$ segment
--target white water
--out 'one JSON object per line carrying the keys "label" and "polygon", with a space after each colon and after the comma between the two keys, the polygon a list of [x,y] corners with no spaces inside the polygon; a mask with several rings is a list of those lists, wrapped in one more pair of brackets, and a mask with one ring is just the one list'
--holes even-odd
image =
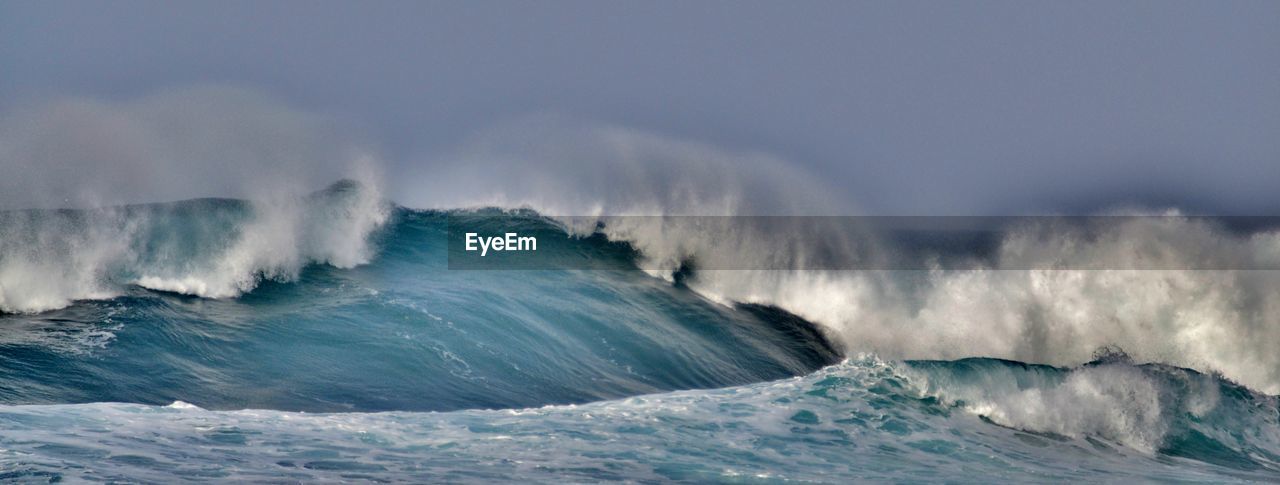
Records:
{"label": "white water", "polygon": [[[365,263],[374,255],[367,236],[386,221],[390,211],[373,186],[357,185],[348,190],[308,197],[282,196],[274,200],[249,202],[248,214],[241,217],[233,206],[209,207],[208,212],[185,218],[155,210],[99,209],[63,215],[45,211],[6,214],[2,229],[6,235],[0,239],[0,312],[32,313],[66,307],[76,300],[108,298],[120,294],[124,285],[135,284],[146,288],[214,298],[234,297],[253,289],[262,279],[292,281],[307,264],[320,263],[345,268]],[[215,239],[195,245],[181,239],[151,240],[152,231],[179,235],[200,225],[198,234]]]}
{"label": "white water", "polygon": [[[994,262],[965,271],[701,271],[688,285],[711,299],[776,305],[824,326],[850,352],[871,351],[888,358],[951,359],[979,355],[1070,366],[1087,361],[1100,346],[1119,346],[1135,358],[1218,372],[1260,390],[1280,393],[1280,321],[1279,276],[1273,271],[1135,270],[1057,270],[1141,259],[1169,268],[1203,266],[1205,261],[1239,267],[1280,260],[1280,233],[1242,237],[1227,233],[1204,221],[1167,217],[1135,220],[1095,240],[1052,226],[1031,226],[1005,239]],[[531,207],[546,215],[844,215],[838,191],[766,154],[731,151],[615,126],[592,125],[553,117],[523,120],[482,134],[446,159],[425,164],[427,174],[397,176],[408,205],[444,207],[488,205]],[[120,293],[122,283],[216,298],[240,295],[264,278],[290,280],[310,261],[349,267],[372,257],[365,236],[387,218],[374,176],[369,196],[318,209],[301,200],[291,173],[307,174],[306,164],[290,162],[253,181],[228,184],[279,188],[255,192],[252,217],[236,228],[229,244],[195,258],[143,259],[131,242],[148,222],[127,218],[110,209],[96,210],[93,224],[77,226],[31,222],[10,225],[0,239],[0,312],[35,312],[63,307],[78,299],[103,298]],[[129,143],[110,153],[143,173],[166,174],[153,187],[177,190],[168,183],[184,164],[172,160],[178,153],[196,153],[197,173],[208,173],[218,156],[270,160],[274,152],[293,162],[304,158],[327,131],[314,128],[314,119],[237,95],[229,103],[216,91],[165,95],[128,104],[74,103],[38,110],[30,127],[7,118],[0,133],[6,166],[38,167],[36,156],[68,132],[90,149],[124,132]],[[842,243],[839,234],[757,234],[727,221],[722,227],[614,223],[604,230],[609,237],[634,243],[658,276],[670,277],[683,261],[763,261],[757,267],[801,266],[817,243],[853,258],[877,258],[882,250]],[[42,171],[26,179],[99,189],[88,155],[75,151],[59,154],[88,173],[64,180]],[[262,145],[240,126],[286,126],[290,143],[254,151],[240,148]],[[185,129],[218,133],[216,147],[237,147],[229,152],[203,146]],[[217,107],[223,121],[211,124],[204,120],[202,108]],[[255,174],[252,162],[232,172]]]}
{"label": "white water", "polygon": [[[1201,219],[1183,218],[1174,211],[1157,218],[1134,218],[1092,239],[1074,229],[1035,223],[1006,236],[994,261],[965,271],[700,271],[689,286],[714,300],[776,305],[822,325],[850,352],[871,351],[887,358],[952,359],[979,355],[1066,366],[1087,362],[1101,346],[1118,346],[1136,359],[1218,372],[1261,391],[1280,393],[1280,279],[1276,271],[1146,270],[1075,270],[1059,268],[1105,267],[1132,268],[1137,260],[1159,268],[1246,267],[1280,261],[1280,232],[1237,237]],[[816,245],[839,250],[848,258],[876,259],[883,251],[842,241],[840,234],[759,234],[733,220],[721,225],[652,219],[609,219],[603,216],[646,215],[838,215],[836,191],[765,154],[725,152],[714,147],[613,126],[600,126],[551,118],[533,118],[481,136],[438,165],[449,166],[437,180],[414,180],[433,188],[416,204],[437,207],[476,206],[529,207],[549,216],[602,216],[607,237],[633,243],[657,275],[669,278],[684,260],[729,263],[710,267],[802,267]],[[594,230],[594,223],[569,217],[569,229],[580,234]]]}

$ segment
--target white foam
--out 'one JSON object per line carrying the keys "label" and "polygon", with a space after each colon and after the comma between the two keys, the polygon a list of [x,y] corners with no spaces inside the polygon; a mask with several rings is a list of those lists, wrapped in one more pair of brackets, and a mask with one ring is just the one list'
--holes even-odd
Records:
{"label": "white foam", "polygon": [[1076,438],[1091,436],[1112,440],[1148,454],[1154,454],[1162,444],[1170,424],[1178,416],[1167,416],[1162,401],[1162,390],[1157,382],[1132,366],[1099,366],[1072,370],[1061,383],[1047,384],[1021,389],[1014,385],[992,385],[993,381],[986,381],[983,386],[968,386],[952,383],[940,387],[934,391],[946,400],[962,402],[967,409],[999,424],[1014,428],[1055,434]]}
{"label": "white foam", "polygon": [[[1249,267],[1257,263],[1274,264],[1280,256],[1280,231],[1239,237],[1205,222],[1166,212],[1162,218],[1135,218],[1094,238],[1062,227],[1034,223],[1006,237],[993,263],[964,271],[699,271],[688,286],[714,300],[772,304],[819,323],[850,352],[872,351],[888,358],[948,359],[985,356],[1061,365],[1083,364],[1102,346],[1117,345],[1137,359],[1219,372],[1254,388],[1275,394],[1280,388],[1280,300],[1280,273],[1273,271],[1143,270],[1064,270],[1058,268],[1129,267],[1137,260],[1162,268]],[[831,189],[768,155],[725,151],[705,145],[624,128],[537,118],[479,136],[438,170],[445,175],[425,184],[436,198],[419,201],[420,205],[443,207],[491,205],[530,207],[548,216],[703,215],[814,215],[849,214],[835,209]],[[846,257],[875,258],[881,253],[876,247],[840,245],[839,234],[763,234],[737,221],[714,224],[638,218],[608,220],[605,235],[637,246],[655,275],[670,278],[683,261],[727,262],[713,267],[802,267],[817,245],[844,252]],[[593,232],[593,221],[567,220],[571,233]]]}
{"label": "white foam", "polygon": [[100,209],[69,215],[47,212],[12,213],[5,219],[4,230],[11,235],[0,239],[0,311],[34,313],[65,307],[76,300],[111,298],[121,293],[125,284],[211,298],[234,297],[252,289],[263,279],[292,281],[307,264],[318,263],[347,268],[368,262],[374,253],[367,237],[387,220],[390,211],[374,185],[359,184],[342,191],[302,197],[288,196],[249,202],[249,214],[218,235],[225,244],[207,243],[193,249],[178,238],[156,248],[147,239],[156,231],[170,236],[189,229],[191,225],[224,223],[225,213],[198,213],[182,218],[155,211]]}
{"label": "white foam", "polygon": [[383,224],[389,216],[389,210],[376,191],[361,186],[358,190],[336,194],[334,198],[325,197],[308,199],[290,198],[253,203],[253,218],[239,228],[239,235],[230,246],[193,271],[185,267],[163,269],[164,275],[148,274],[145,268],[133,283],[147,288],[215,298],[234,297],[252,289],[263,279],[290,281],[296,279],[300,270],[309,263],[321,263],[345,269],[367,263],[374,255],[368,241],[369,234]]}

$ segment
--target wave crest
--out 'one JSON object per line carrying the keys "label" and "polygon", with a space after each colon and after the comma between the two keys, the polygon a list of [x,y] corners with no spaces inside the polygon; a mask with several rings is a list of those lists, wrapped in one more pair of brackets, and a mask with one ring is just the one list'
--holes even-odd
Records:
{"label": "wave crest", "polygon": [[350,267],[368,262],[373,255],[368,236],[388,220],[390,209],[373,186],[345,180],[324,190],[304,197],[281,196],[271,200],[202,199],[168,204],[153,204],[86,210],[31,210],[0,213],[0,225],[6,237],[0,238],[0,312],[31,313],[66,307],[75,300],[108,298],[119,295],[127,285],[213,298],[234,297],[252,289],[263,279],[286,281],[295,279],[302,268],[313,263]]}

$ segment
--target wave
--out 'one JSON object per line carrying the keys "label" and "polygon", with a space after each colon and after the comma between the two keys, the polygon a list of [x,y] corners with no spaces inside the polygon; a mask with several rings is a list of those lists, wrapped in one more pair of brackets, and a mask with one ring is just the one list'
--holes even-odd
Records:
{"label": "wave", "polygon": [[[0,311],[36,330],[7,332],[0,344],[23,365],[3,366],[3,403],[192,402],[204,409],[100,404],[6,408],[0,419],[72,420],[71,434],[91,415],[146,415],[150,424],[236,423],[227,434],[247,447],[235,457],[263,475],[356,476],[404,473],[406,449],[461,449],[490,461],[511,450],[531,467],[487,472],[486,478],[580,471],[583,479],[630,477],[718,480],[787,470],[777,478],[939,478],[916,464],[940,462],[956,470],[1081,479],[1079,459],[1117,477],[1206,479],[1274,477],[1280,452],[1275,394],[1280,391],[1280,272],[1241,270],[1280,264],[1280,230],[1231,228],[1222,220],[1167,211],[1096,227],[1054,224],[1051,218],[1003,229],[990,251],[915,255],[961,263],[909,271],[710,268],[804,268],[813,260],[880,262],[898,256],[891,237],[820,226],[801,232],[774,231],[747,218],[628,218],[632,215],[822,215],[834,212],[829,188],[766,155],[734,153],[614,127],[543,130],[520,125],[466,151],[476,178],[444,171],[436,179],[458,185],[436,211],[394,207],[373,184],[343,182],[309,196],[247,200],[213,199],[84,210],[0,212]],[[569,258],[592,271],[444,272],[448,217],[555,237],[572,236],[567,250],[547,257]],[[588,448],[647,440],[647,451],[606,460]],[[262,449],[253,435],[302,442],[299,457]],[[530,450],[549,435],[564,445],[567,456],[537,459]],[[437,460],[432,472],[451,480],[478,462]],[[120,476],[138,476],[130,460],[156,465],[176,460],[156,450],[147,459],[125,456]],[[43,439],[90,449],[108,446],[85,436],[46,434]],[[330,434],[334,423],[382,431],[371,437]],[[354,458],[323,443],[368,440]],[[679,460],[669,442],[709,458],[699,464]],[[389,411],[393,414],[296,415],[290,412]],[[1129,357],[1096,360],[1097,350],[1116,348]],[[477,187],[466,179],[494,182],[486,191],[456,195]],[[817,370],[842,356],[873,356]],[[174,428],[165,439],[200,441]],[[306,430],[282,429],[284,423],[309,423]],[[161,380],[139,377],[159,368]]]}
{"label": "wave", "polygon": [[707,224],[707,219],[626,218],[633,215],[813,216],[857,214],[840,190],[778,158],[756,152],[723,150],[709,145],[618,126],[545,116],[523,119],[477,135],[456,152],[433,161],[430,177],[406,177],[404,182],[426,188],[403,202],[415,207],[523,207],[560,220],[568,232],[580,236],[597,234],[632,245],[645,260],[639,265],[656,276],[681,282],[709,299],[726,303],[747,302],[778,307],[821,325],[848,355],[870,351],[887,358],[944,360],[978,356],[1066,366],[1087,363],[1097,349],[1117,345],[1138,361],[1163,363],[1220,373],[1258,390],[1280,393],[1280,357],[1273,351],[1280,343],[1280,272],[1203,269],[1276,267],[1280,262],[1280,231],[1264,228],[1254,231],[1232,231],[1213,218],[1184,216],[1176,210],[1119,210],[1108,215],[1148,215],[1097,228],[1034,221],[999,234],[993,252],[956,271],[925,265],[923,271],[705,270],[682,277],[690,262],[713,268],[806,268],[813,259],[877,262],[893,257],[897,248],[875,234],[851,235],[839,228],[815,228],[803,234],[771,232],[767,226],[753,226],[748,218]]}
{"label": "wave", "polygon": [[303,267],[314,262],[347,268],[367,262],[375,255],[368,236],[386,222],[390,209],[373,186],[347,180],[305,197],[282,196],[269,200],[200,199],[174,203],[137,205],[81,210],[29,210],[0,212],[0,312],[31,313],[63,308],[78,300],[110,298],[121,294],[126,285],[212,298],[234,297],[252,289],[264,280],[293,281]]}
{"label": "wave", "polygon": [[[6,478],[123,479],[164,481],[199,479],[394,480],[487,481],[518,478],[537,482],[570,480],[721,481],[875,481],[977,480],[963,477],[1015,476],[1049,480],[1251,481],[1273,479],[1280,468],[1276,430],[1277,402],[1224,380],[1185,369],[1107,361],[1066,369],[986,359],[898,363],[860,356],[801,377],[721,389],[664,393],[581,405],[486,411],[307,414],[265,410],[209,411],[179,401],[167,406],[108,404],[0,407],[0,443],[5,448]],[[1166,394],[1156,403],[1148,393]]]}
{"label": "wave", "polygon": [[[1086,363],[1098,348],[1121,347],[1135,359],[1216,372],[1266,393],[1280,392],[1280,361],[1271,350],[1280,342],[1279,274],[1274,271],[1179,269],[1064,269],[1145,260],[1160,268],[1235,267],[1274,263],[1280,255],[1280,230],[1235,231],[1212,219],[1167,213],[1157,217],[1131,218],[1098,229],[1034,222],[1006,230],[992,255],[971,258],[971,268],[913,271],[745,270],[690,270],[689,262],[760,261],[759,267],[799,266],[812,255],[863,260],[887,254],[874,237],[852,239],[844,232],[772,233],[750,226],[751,219],[722,218],[720,226],[699,218],[549,217],[575,237],[600,236],[631,246],[642,263],[634,265],[725,304],[746,303],[779,308],[820,325],[846,355],[867,351],[892,359],[955,359],[978,356],[1057,365]],[[260,202],[215,199],[81,211],[9,211],[0,214],[7,236],[0,243],[0,312],[36,312],[65,307],[75,300],[121,296],[126,285],[219,299],[241,295],[265,280],[292,281],[307,264],[320,263],[344,269],[369,262],[375,255],[373,233],[388,222],[393,210],[365,185],[345,181],[311,196]]]}
{"label": "wave", "polygon": [[[682,283],[715,300],[773,305],[823,325],[848,353],[873,352],[891,359],[954,359],[977,356],[1062,365],[1086,363],[1098,348],[1120,346],[1136,359],[1219,372],[1252,387],[1272,393],[1280,391],[1280,358],[1272,351],[1280,342],[1280,272],[1269,270],[1213,270],[1197,267],[1273,267],[1280,244],[1280,231],[1264,230],[1240,234],[1213,220],[1168,214],[1159,217],[1131,218],[1096,229],[1034,223],[1009,229],[1001,238],[993,255],[985,258],[971,256],[967,269],[935,267],[922,271],[697,270]],[[727,262],[745,267],[771,267],[800,262],[818,252],[829,258],[834,245],[821,237],[764,234],[737,227],[698,224],[692,228],[660,220],[632,219],[614,227],[603,217],[601,233],[635,245],[658,275],[672,279],[691,261]],[[888,253],[883,248],[853,247],[844,257],[859,261]],[[1135,269],[1125,261],[1149,261],[1156,267],[1188,269]]]}
{"label": "wave", "polygon": [[[203,189],[137,181],[130,173],[151,173],[158,182],[189,173],[216,176],[223,157],[243,165],[209,189],[248,197],[63,210],[28,209],[0,213],[0,479],[177,480],[275,480],[432,479],[443,481],[681,480],[934,481],[969,476],[1010,476],[1052,480],[1270,480],[1280,473],[1280,272],[1244,269],[1280,267],[1280,229],[1233,229],[1223,220],[1165,211],[1101,226],[1062,225],[1045,218],[1001,230],[988,250],[958,247],[917,254],[923,270],[717,269],[814,267],[815,260],[879,268],[903,253],[886,233],[817,225],[787,232],[753,218],[642,218],[635,215],[814,216],[851,213],[846,194],[768,154],[731,151],[627,128],[538,116],[482,133],[422,175],[397,174],[397,202],[426,210],[394,206],[371,179],[345,180],[307,196],[286,192],[334,170],[305,170],[312,158],[328,156],[330,169],[347,166],[350,144],[329,145],[316,119],[233,93],[227,116],[202,116],[226,92],[183,93],[116,106],[77,103],[42,114],[29,134],[21,118],[0,120],[9,162],[30,172],[6,180],[21,207],[51,207],[72,196],[181,194],[204,195]],[[447,220],[453,217],[491,233],[512,229],[567,241],[539,254],[579,269],[551,271],[448,271]],[[130,135],[100,166],[93,144],[62,143],[64,134],[99,141],[101,133]],[[51,148],[85,173],[45,172],[40,161]],[[264,172],[252,163],[282,155],[283,165]],[[169,166],[190,153],[190,167]]]}
{"label": "wave", "polygon": [[906,373],[921,392],[1003,426],[1072,439],[1101,438],[1150,455],[1184,456],[1245,469],[1276,468],[1280,441],[1279,402],[1275,396],[1265,395],[1218,376],[1161,364],[1134,365],[1124,354],[1108,356],[1076,368],[1061,368],[990,359],[967,359],[959,361],[909,361]]}
{"label": "wave", "polygon": [[[377,248],[377,257],[350,269],[323,263],[317,251],[298,249],[315,262],[299,267],[304,259],[288,259],[286,282],[258,275],[257,287],[234,298],[193,297],[132,284],[136,276],[120,270],[119,297],[81,302],[59,310],[0,316],[0,381],[0,404],[116,401],[155,404],[180,400],[211,409],[263,408],[315,412],[511,408],[585,402],[680,389],[723,387],[805,374],[839,359],[839,351],[810,323],[775,309],[749,305],[723,306],[635,270],[633,249],[601,238],[576,241],[560,253],[542,253],[544,257],[595,265],[598,269],[569,271],[453,271],[446,265],[448,220],[462,214],[394,208],[381,227],[365,238],[365,248]],[[191,245],[210,236],[174,221],[211,225],[211,214],[224,214],[238,227],[246,202],[204,201],[179,206],[205,211],[202,218],[169,217],[153,229],[171,237],[189,237],[195,241],[172,245],[193,250],[178,254],[142,251],[164,246],[137,245],[134,254],[154,256],[127,260],[151,271],[176,257],[193,258],[190,269],[226,252]],[[511,213],[499,220],[479,215],[475,220],[494,224],[481,230],[516,228],[543,238],[566,237],[554,223],[531,213]],[[331,200],[352,195],[329,191],[311,203],[349,209]],[[244,246],[246,242],[233,233],[218,248]],[[294,241],[260,250],[292,251]],[[173,206],[143,208],[147,214]],[[220,275],[199,275],[204,283]],[[311,205],[311,215],[327,213]]]}
{"label": "wave", "polygon": [[[1271,350],[1280,343],[1277,272],[1186,269],[1152,270],[1073,270],[1080,267],[1124,267],[1123,261],[1152,261],[1164,268],[1275,266],[1280,260],[1280,231],[1232,232],[1212,220],[1164,212],[1161,217],[1137,218],[1101,232],[1042,223],[1011,229],[999,242],[992,257],[975,259],[969,269],[916,271],[704,270],[688,274],[680,283],[714,301],[774,306],[821,325],[846,354],[872,351],[889,359],[948,359],[983,356],[1057,365],[1086,363],[1098,347],[1119,346],[1136,359],[1218,372],[1261,391],[1280,392],[1280,361]],[[822,227],[802,234],[776,233],[727,219],[721,226],[669,224],[614,216],[634,215],[814,215],[849,212],[834,189],[775,157],[753,152],[733,152],[622,127],[582,123],[557,117],[534,117],[482,133],[433,168],[429,177],[397,176],[419,196],[401,202],[440,207],[525,207],[561,221],[572,235],[597,234],[635,247],[649,273],[673,281],[693,262],[732,262],[744,267],[801,267],[816,257],[866,261],[891,257],[894,247]],[[216,298],[240,295],[264,280],[292,280],[310,262],[352,267],[374,257],[368,237],[386,222],[388,212],[375,190],[357,190],[359,197],[286,198],[255,202],[211,201],[160,208],[145,206],[77,212],[13,211],[0,218],[0,312],[35,312],[64,307],[78,299],[96,299],[121,294],[124,284]]]}
{"label": "wave", "polygon": [[[939,469],[1058,478],[1261,479],[1280,473],[1280,409],[1275,398],[1234,377],[1110,354],[1060,366],[1043,365],[1048,349],[1024,361],[985,358],[904,360],[881,342],[912,339],[900,348],[927,355],[977,352],[991,341],[1030,344],[995,332],[925,334],[938,329],[902,327],[922,317],[908,313],[881,329],[890,335],[859,341],[837,323],[887,308],[927,308],[940,290],[974,291],[973,308],[946,317],[955,321],[1012,309],[985,306],[978,282],[1000,276],[1015,291],[1034,277],[1087,286],[1089,278],[1142,278],[1201,275],[1267,276],[1247,271],[998,270],[999,257],[1038,229],[1058,240],[1068,233],[1057,227],[1012,230],[987,266],[961,271],[726,271],[671,268],[659,272],[671,282],[639,272],[640,262],[682,261],[703,250],[667,226],[661,237],[685,241],[679,253],[645,245],[646,227],[618,226],[606,215],[590,233],[529,210],[421,211],[391,207],[357,245],[326,242],[322,231],[269,248],[300,249],[282,265],[255,265],[254,285],[232,293],[240,298],[203,300],[147,290],[130,271],[115,270],[118,297],[7,321],[86,322],[82,355],[38,339],[0,342],[21,366],[0,365],[4,403],[96,403],[0,407],[0,443],[28,458],[2,458],[18,476],[173,479],[200,476],[247,479],[284,475],[306,479],[392,478],[412,473],[444,479],[576,476],[583,479],[631,478],[717,480],[756,475],[780,479],[929,479]],[[140,221],[122,268],[165,268],[175,261],[214,262],[245,241],[238,232],[254,212],[246,201],[205,200],[119,209]],[[449,271],[445,266],[448,219],[461,218],[488,231],[514,227],[544,237],[580,236],[547,257],[572,259],[594,269],[551,271]],[[1234,233],[1202,219],[1167,217],[1133,221],[1177,249],[1175,236],[1234,239],[1246,256],[1269,232]],[[362,186],[345,183],[296,202],[319,228],[350,228]],[[769,294],[779,288],[797,291],[816,281],[840,289],[856,282],[894,299],[849,299],[847,294]],[[1139,311],[1131,293],[1102,297],[1116,287],[1103,286],[1086,311]],[[222,442],[232,447],[179,458],[167,451],[181,443]],[[1173,315],[1200,302],[1175,300],[1204,282],[1188,279],[1186,288],[1165,284]],[[155,431],[156,444],[121,448],[137,425]],[[71,470],[86,457],[110,463],[81,477]],[[850,310],[827,321],[802,314],[815,308]],[[736,276],[756,293],[716,292]],[[368,257],[351,270],[324,254]],[[119,431],[107,436],[94,433],[92,419]],[[262,268],[288,268],[283,285]],[[563,453],[538,457],[550,438]],[[1104,335],[1077,346],[1128,341]],[[1039,283],[1046,306],[1061,297]],[[75,223],[90,213],[70,211],[58,216]],[[499,456],[526,464],[504,469]],[[711,304],[693,292],[716,296],[723,305]],[[766,248],[769,238],[739,246]],[[176,400],[200,406],[161,407]],[[225,469],[228,456],[244,466]],[[829,367],[841,354],[855,357]],[[349,248],[331,254],[314,248]],[[290,443],[288,453],[269,443]]]}

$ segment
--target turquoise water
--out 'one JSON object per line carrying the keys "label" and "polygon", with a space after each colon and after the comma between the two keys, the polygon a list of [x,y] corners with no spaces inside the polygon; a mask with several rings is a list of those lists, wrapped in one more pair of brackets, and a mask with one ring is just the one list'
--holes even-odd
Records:
{"label": "turquoise water", "polygon": [[[595,480],[771,482],[780,481],[988,481],[993,476],[1020,481],[1141,479],[1209,481],[1274,480],[1280,477],[1280,429],[1276,399],[1214,375],[1170,366],[1133,363],[1119,353],[1070,369],[991,359],[896,361],[848,352],[820,327],[777,308],[710,301],[690,289],[637,270],[632,247],[597,237],[574,239],[568,249],[546,257],[573,258],[596,270],[450,271],[447,266],[446,219],[460,217],[547,237],[568,237],[555,223],[529,211],[420,211],[391,207],[355,253],[323,231],[319,215],[294,220],[304,248],[296,255],[238,250],[256,209],[238,201],[207,200],[136,208],[110,214],[33,212],[7,215],[0,260],[10,272],[33,260],[40,271],[73,271],[94,260],[89,277],[40,293],[0,286],[0,417],[0,478],[29,481],[321,480],[364,479],[396,481]],[[354,215],[339,203],[322,212],[324,219]],[[104,240],[119,241],[121,249],[97,260]],[[235,277],[245,260],[255,279],[247,286]],[[317,197],[342,200],[345,188]]]}
{"label": "turquoise water", "polygon": [[[954,376],[982,368],[1013,374],[1047,374],[1048,380],[1067,378],[1081,370],[1033,369],[1003,361],[931,362],[920,365],[855,358],[800,377],[719,389],[678,391],[584,404],[501,410],[464,410],[448,412],[300,413],[271,410],[209,411],[180,402],[168,406],[104,403],[73,405],[9,406],[0,411],[5,478],[44,479],[54,477],[172,481],[176,479],[296,480],[365,479],[400,481],[482,481],[517,478],[536,481],[601,480],[756,482],[798,481],[839,482],[862,479],[893,481],[985,481],[985,476],[1023,481],[1106,480],[1272,481],[1275,477],[1276,403],[1207,377],[1222,395],[1216,411],[1196,417],[1172,402],[1160,410],[1167,427],[1156,450],[1142,450],[1104,432],[1077,438],[1001,426],[955,402],[920,391],[921,372]],[[1140,375],[1179,393],[1177,381],[1188,371],[1105,364],[1109,370]]]}

